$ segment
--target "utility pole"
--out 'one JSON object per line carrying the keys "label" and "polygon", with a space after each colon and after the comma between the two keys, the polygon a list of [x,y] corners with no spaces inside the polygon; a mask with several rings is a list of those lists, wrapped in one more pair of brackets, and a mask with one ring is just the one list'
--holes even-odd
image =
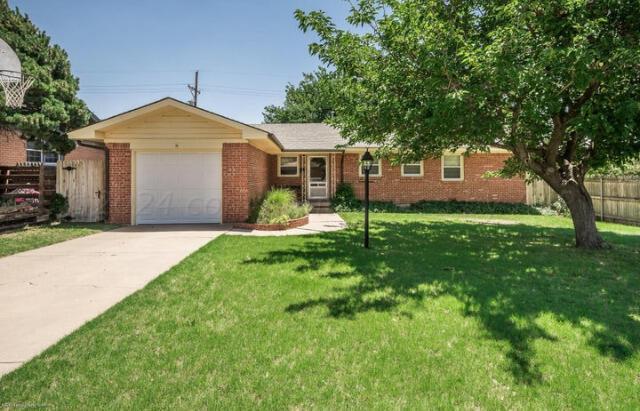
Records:
{"label": "utility pole", "polygon": [[199,83],[199,72],[197,69],[195,72],[195,83],[192,87],[189,83],[188,88],[192,95],[192,100],[188,103],[196,107],[197,107],[198,94],[199,95],[200,94]]}

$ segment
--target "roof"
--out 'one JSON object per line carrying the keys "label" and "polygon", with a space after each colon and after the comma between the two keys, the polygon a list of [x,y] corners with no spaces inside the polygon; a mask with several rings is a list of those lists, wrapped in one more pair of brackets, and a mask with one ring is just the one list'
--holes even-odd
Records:
{"label": "roof", "polygon": [[103,131],[107,130],[111,127],[118,125],[126,121],[151,112],[164,107],[173,107],[207,119],[212,120],[242,131],[243,138],[250,139],[264,139],[268,140],[278,148],[282,149],[280,143],[272,134],[265,130],[259,128],[201,108],[193,106],[170,97],[166,97],[150,103],[93,123],[87,126],[73,131],[68,134],[73,140],[96,140],[100,141],[104,140],[103,135]]}
{"label": "roof", "polygon": [[[348,144],[347,140],[342,137],[339,130],[332,126],[322,123],[272,123],[270,124],[253,124],[252,126],[266,131],[273,135],[281,144],[285,151],[330,151],[342,149]],[[350,148],[367,147],[365,145],[356,144],[349,146]]]}

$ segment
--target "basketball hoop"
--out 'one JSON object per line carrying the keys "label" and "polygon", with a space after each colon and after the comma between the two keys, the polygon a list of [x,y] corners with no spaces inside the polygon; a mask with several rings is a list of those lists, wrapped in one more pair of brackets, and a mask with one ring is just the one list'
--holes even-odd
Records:
{"label": "basketball hoop", "polygon": [[4,92],[5,101],[5,105],[9,107],[18,108],[22,107],[26,91],[30,88],[34,81],[33,78],[20,72],[4,70],[0,70],[0,84]]}
{"label": "basketball hoop", "polygon": [[26,91],[30,88],[34,81],[32,77],[28,76],[22,72],[22,68],[20,60],[15,52],[4,40],[0,39],[0,84],[4,92],[5,106],[16,108],[22,107]]}

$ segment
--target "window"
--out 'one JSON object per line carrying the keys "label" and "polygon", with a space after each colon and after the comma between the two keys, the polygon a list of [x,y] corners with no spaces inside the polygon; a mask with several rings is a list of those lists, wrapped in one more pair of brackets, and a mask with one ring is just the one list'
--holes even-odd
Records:
{"label": "window", "polygon": [[26,161],[29,162],[42,163],[51,165],[56,163],[59,159],[63,158],[56,153],[48,151],[43,151],[37,143],[30,140],[27,144],[26,157]]}
{"label": "window", "polygon": [[297,177],[299,174],[299,164],[297,156],[278,156],[278,176],[285,177]]}
{"label": "window", "polygon": [[419,162],[409,163],[405,163],[401,165],[401,175],[407,177],[418,176],[422,176],[423,174],[423,163],[424,162],[420,161]]}
{"label": "window", "polygon": [[463,157],[460,155],[442,155],[442,180],[459,181],[463,180],[464,176],[463,167]]}
{"label": "window", "polygon": [[[372,165],[369,174],[369,176],[376,177],[380,177],[382,174],[381,159],[376,159],[374,163]],[[364,168],[361,161],[362,155],[360,156],[359,167],[359,176],[363,177],[364,175]]]}

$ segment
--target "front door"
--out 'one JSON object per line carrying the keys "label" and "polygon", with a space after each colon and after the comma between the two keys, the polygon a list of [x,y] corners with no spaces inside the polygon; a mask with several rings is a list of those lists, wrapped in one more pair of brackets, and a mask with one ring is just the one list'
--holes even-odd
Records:
{"label": "front door", "polygon": [[309,193],[309,199],[326,199],[328,196],[327,171],[327,157],[321,156],[311,156],[309,159],[308,171]]}

